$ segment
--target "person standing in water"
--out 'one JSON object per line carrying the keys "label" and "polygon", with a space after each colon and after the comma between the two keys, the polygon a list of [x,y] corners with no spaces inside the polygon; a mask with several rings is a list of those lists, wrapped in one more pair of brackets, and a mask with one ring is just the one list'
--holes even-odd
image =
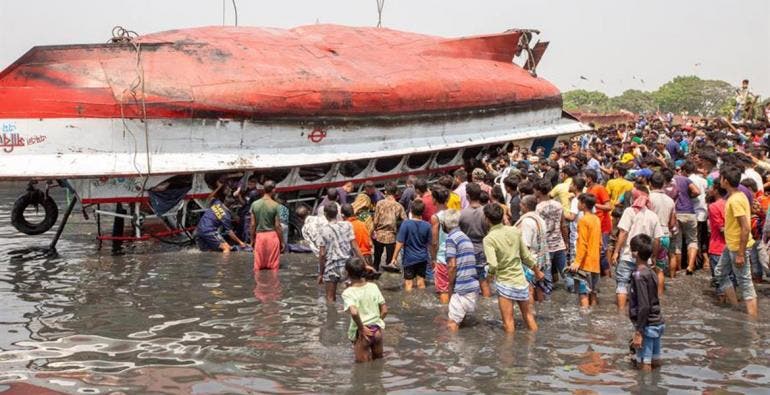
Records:
{"label": "person standing in water", "polygon": [[279,210],[279,203],[272,198],[275,191],[275,182],[267,180],[264,184],[264,194],[262,198],[254,202],[251,207],[251,234],[253,238],[252,242],[254,251],[254,271],[265,270],[277,270],[279,267],[280,255],[285,247]]}
{"label": "person standing in water", "polygon": [[468,315],[475,311],[480,290],[476,268],[474,247],[471,241],[459,228],[460,210],[447,210],[443,216],[442,223],[443,232],[447,233],[445,254],[447,263],[448,281],[448,292],[451,296],[448,303],[448,326],[451,331],[456,331]]}
{"label": "person standing in water", "polygon": [[[521,215],[515,226],[521,233],[522,239],[535,259],[540,270],[544,272],[550,272],[551,268],[550,259],[547,242],[546,225],[544,221],[536,211],[537,199],[532,195],[526,195],[520,201],[520,211]],[[534,302],[541,302],[545,300],[546,295],[543,289],[535,286],[534,272],[525,267],[525,275],[530,285],[530,298],[533,310],[534,308]]]}
{"label": "person standing in water", "polygon": [[349,339],[353,344],[354,353],[356,362],[366,362],[383,357],[383,331],[385,327],[384,319],[388,311],[386,303],[377,285],[366,280],[367,266],[363,261],[352,257],[345,262],[345,269],[351,282],[349,287],[342,294],[344,305],[344,310],[350,312],[351,320],[347,333]]}
{"label": "person standing in water", "polygon": [[597,200],[593,194],[583,193],[578,198],[578,208],[583,214],[578,223],[577,229],[576,258],[569,268],[571,272],[576,273],[583,270],[587,275],[578,281],[579,303],[581,307],[588,307],[597,304],[597,291],[600,274],[600,256],[602,237],[601,220],[593,212]]}
{"label": "person standing in water", "polygon": [[417,199],[412,202],[411,210],[412,218],[407,220],[400,226],[397,237],[395,250],[393,259],[390,263],[390,267],[397,267],[396,259],[403,248],[403,258],[402,262],[404,283],[404,291],[411,291],[416,281],[416,287],[421,289],[425,288],[425,281],[427,274],[427,266],[433,257],[430,256],[431,236],[431,228],[430,223],[422,220],[422,215],[425,207],[421,199]]}
{"label": "person standing in water", "polygon": [[373,264],[374,268],[379,271],[383,253],[385,253],[386,262],[384,266],[389,265],[394,259],[394,255],[396,243],[396,238],[400,223],[407,218],[405,210],[396,200],[397,187],[395,183],[390,182],[385,185],[385,198],[376,203],[373,224],[373,248],[374,246]]}
{"label": "person standing in water", "polygon": [[633,191],[633,204],[625,209],[617,226],[619,231],[615,247],[611,257],[611,262],[615,267],[616,289],[616,300],[619,311],[624,311],[627,303],[628,289],[635,266],[635,260],[630,249],[630,242],[636,235],[643,234],[650,236],[652,240],[653,255],[657,253],[660,243],[660,239],[664,234],[657,214],[652,210],[648,195],[648,190],[642,185],[638,185]]}
{"label": "person standing in water", "polygon": [[734,274],[748,313],[754,319],[757,315],[757,307],[756,292],[751,277],[749,265],[749,252],[754,243],[750,230],[750,223],[751,207],[745,195],[738,190],[741,176],[741,170],[733,166],[727,166],[719,172],[721,177],[720,183],[723,189],[727,191],[727,198],[725,206],[725,216],[724,234],[726,246],[715,268],[715,277],[719,280],[720,288],[727,300],[733,305],[737,305],[737,296],[732,282],[728,276],[731,270]]}
{"label": "person standing in water", "polygon": [[481,187],[475,183],[467,183],[465,189],[469,205],[461,210],[460,224],[459,225],[463,233],[467,235],[474,245],[476,256],[476,264],[481,290],[482,296],[486,297],[490,297],[491,293],[488,280],[486,278],[486,262],[483,244],[483,239],[487,234],[489,227],[484,215],[484,207],[481,202]]}
{"label": "person standing in water", "polygon": [[339,214],[336,205],[325,205],[324,210],[325,217],[328,222],[320,228],[320,235],[318,239],[319,255],[319,267],[318,284],[325,284],[325,295],[328,302],[335,302],[338,284],[347,278],[345,267],[347,261],[354,255],[366,264],[356,241],[353,225],[349,221],[338,220]]}
{"label": "person standing in water", "polygon": [[630,239],[630,249],[634,257],[636,266],[629,288],[629,317],[635,328],[632,345],[636,351],[636,361],[640,366],[642,370],[648,371],[660,365],[661,353],[661,338],[665,328],[658,294],[657,275],[649,268],[649,261],[653,254],[653,241],[651,237],[645,234],[639,234]]}
{"label": "person standing in water", "polygon": [[484,215],[490,226],[489,232],[483,240],[483,247],[489,267],[489,275],[495,278],[495,283],[499,297],[498,301],[505,332],[511,333],[515,332],[514,321],[514,302],[518,305],[525,323],[530,331],[537,331],[538,327],[530,306],[529,287],[523,268],[525,265],[534,271],[535,279],[540,280],[546,277],[539,267],[536,260],[529,251],[521,236],[521,232],[514,227],[502,225],[504,210],[497,204],[484,206]]}
{"label": "person standing in water", "polygon": [[440,185],[435,185],[432,189],[432,196],[437,208],[437,212],[430,218],[431,230],[431,256],[434,258],[432,262],[434,277],[435,290],[442,304],[448,304],[450,298],[449,287],[450,289],[449,277],[447,269],[446,246],[447,234],[441,226],[444,217],[447,211],[446,205],[450,195],[450,190]]}

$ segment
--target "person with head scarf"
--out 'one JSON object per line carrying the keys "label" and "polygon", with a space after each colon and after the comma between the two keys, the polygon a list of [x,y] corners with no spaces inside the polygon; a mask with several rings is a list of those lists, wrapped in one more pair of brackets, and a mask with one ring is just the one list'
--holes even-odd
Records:
{"label": "person with head scarf", "polygon": [[358,194],[355,199],[351,206],[352,206],[355,216],[362,222],[363,222],[367,229],[370,234],[373,230],[373,209],[374,207],[371,200],[369,196],[365,194]]}
{"label": "person with head scarf", "polygon": [[645,234],[651,236],[653,240],[653,256],[656,256],[660,244],[660,240],[663,235],[663,229],[657,215],[653,210],[648,196],[649,192],[645,186],[637,184],[632,192],[633,200],[632,204],[624,210],[617,226],[619,231],[615,247],[610,259],[611,264],[615,266],[617,304],[619,309],[624,309],[626,305],[628,290],[632,274],[636,269],[636,261],[630,249],[629,241],[638,234]]}

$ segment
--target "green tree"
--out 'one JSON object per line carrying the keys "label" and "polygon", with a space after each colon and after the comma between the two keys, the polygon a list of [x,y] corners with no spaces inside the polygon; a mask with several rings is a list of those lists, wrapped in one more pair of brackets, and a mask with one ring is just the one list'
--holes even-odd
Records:
{"label": "green tree", "polygon": [[725,81],[703,80],[695,76],[680,76],[661,86],[652,96],[662,112],[680,113],[685,112],[692,115],[711,116],[719,115],[729,104],[734,96],[735,88]]}
{"label": "green tree", "polygon": [[[656,92],[646,92],[638,90],[627,90],[620,95],[609,99],[604,93],[596,91],[577,90],[565,92],[563,96],[565,109],[571,111],[577,110],[582,111],[603,113],[624,110],[639,113],[655,111],[690,114],[710,117],[731,115],[735,106],[735,88],[726,82],[717,80],[703,80],[696,76],[679,76],[661,86]],[[761,114],[762,110],[758,110],[756,114]]]}
{"label": "green tree", "polygon": [[596,91],[588,91],[580,89],[578,90],[568,91],[563,94],[563,103],[565,110],[572,111],[605,112],[610,111],[609,97],[604,93]]}
{"label": "green tree", "polygon": [[624,110],[636,113],[654,112],[657,108],[655,100],[651,93],[633,89],[628,89],[620,95],[610,99],[610,106],[617,109]]}

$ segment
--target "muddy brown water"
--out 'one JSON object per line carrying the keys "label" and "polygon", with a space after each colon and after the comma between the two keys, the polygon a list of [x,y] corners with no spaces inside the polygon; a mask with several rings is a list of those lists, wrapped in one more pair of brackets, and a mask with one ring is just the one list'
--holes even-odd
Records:
{"label": "muddy brown water", "polygon": [[0,392],[27,393],[185,393],[208,394],[241,393],[642,393],[702,393],[712,391],[770,393],[770,328],[769,287],[759,286],[760,320],[751,323],[740,310],[716,306],[705,273],[670,281],[662,306],[667,329],[663,341],[664,367],[647,375],[633,370],[626,351],[632,329],[627,318],[616,311],[613,301],[614,280],[603,279],[599,306],[586,313],[577,309],[575,297],[557,288],[551,301],[537,306],[538,333],[526,333],[518,316],[515,336],[504,336],[495,299],[484,299],[471,325],[452,335],[444,327],[446,308],[439,305],[430,290],[401,293],[397,275],[385,274],[379,283],[389,306],[385,339],[385,360],[356,365],[345,332],[349,320],[340,303],[326,306],[315,280],[315,261],[311,255],[285,255],[279,273],[262,272],[254,278],[248,252],[226,256],[152,242],[126,246],[122,253],[114,254],[108,246],[97,247],[93,219],[86,221],[77,211],[65,232],[56,258],[13,257],[9,251],[46,244],[53,234],[29,238],[16,233],[10,225],[10,209],[21,186],[0,185]]}

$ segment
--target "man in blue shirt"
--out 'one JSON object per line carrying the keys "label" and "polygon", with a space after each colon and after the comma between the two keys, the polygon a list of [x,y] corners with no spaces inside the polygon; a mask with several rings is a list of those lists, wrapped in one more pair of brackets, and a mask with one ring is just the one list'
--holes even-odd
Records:
{"label": "man in blue shirt", "polygon": [[680,145],[683,139],[683,135],[679,130],[673,134],[673,138],[669,140],[665,147],[674,162],[678,160],[684,159],[684,153],[682,147]]}
{"label": "man in blue shirt", "polygon": [[403,249],[403,256],[402,261],[404,281],[404,291],[411,291],[416,280],[417,288],[425,288],[425,280],[428,264],[433,261],[429,253],[432,237],[432,229],[430,223],[422,220],[422,216],[425,206],[421,199],[416,199],[411,206],[412,219],[407,220],[402,223],[398,232],[396,245],[391,265],[395,266],[399,252]]}
{"label": "man in blue shirt", "polygon": [[375,205],[381,200],[385,198],[381,191],[378,190],[372,181],[366,181],[364,185],[364,191],[369,197],[373,205]]}
{"label": "man in blue shirt", "polygon": [[246,244],[238,238],[233,230],[232,219],[232,215],[229,209],[222,201],[224,199],[223,186],[216,191],[209,207],[204,213],[197,225],[195,233],[195,238],[198,246],[201,251],[221,251],[226,253],[230,252],[231,248],[230,244],[223,238],[223,233],[242,248],[246,248]]}
{"label": "man in blue shirt", "polygon": [[586,169],[590,169],[595,170],[599,178],[598,182],[601,183],[603,179],[600,162],[596,159],[597,155],[595,150],[591,149],[586,151],[588,160],[587,162]]}

